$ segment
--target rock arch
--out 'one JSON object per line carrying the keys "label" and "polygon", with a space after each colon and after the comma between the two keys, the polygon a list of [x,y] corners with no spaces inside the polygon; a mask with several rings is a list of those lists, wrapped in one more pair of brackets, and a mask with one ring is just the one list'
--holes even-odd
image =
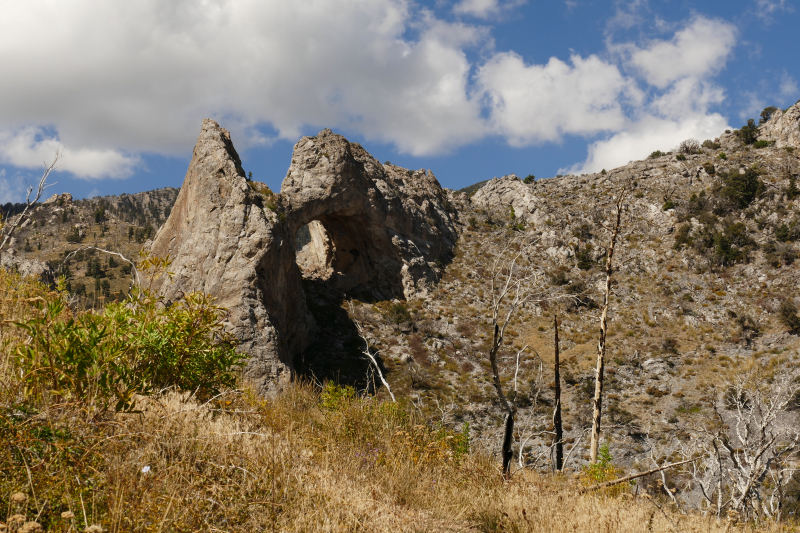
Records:
{"label": "rock arch", "polygon": [[247,181],[228,132],[212,120],[205,120],[183,185],[168,220],[158,232],[150,248],[158,256],[171,256],[174,281],[156,287],[167,300],[197,289],[217,297],[219,304],[230,310],[227,328],[240,340],[240,348],[251,356],[244,374],[262,392],[278,389],[295,373],[293,359],[309,347],[317,328],[306,304],[296,259],[295,236],[300,228],[311,223],[322,255],[316,261],[327,268],[342,291],[357,291],[377,299],[421,297],[438,278],[440,264],[448,261],[457,239],[455,212],[449,208],[447,194],[430,171],[411,171],[376,161],[360,146],[326,129],[314,137],[305,137],[295,144],[291,166],[277,196],[264,185]]}

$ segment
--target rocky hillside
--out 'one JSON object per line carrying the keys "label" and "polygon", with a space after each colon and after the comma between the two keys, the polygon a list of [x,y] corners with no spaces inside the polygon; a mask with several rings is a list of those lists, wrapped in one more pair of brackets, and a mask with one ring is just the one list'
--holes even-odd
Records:
{"label": "rocky hillside", "polygon": [[[50,280],[59,275],[66,275],[69,287],[76,297],[76,305],[81,309],[101,306],[104,300],[121,298],[128,293],[131,283],[131,271],[125,262],[93,250],[86,250],[64,264],[62,260],[74,251],[88,247],[94,247],[120,253],[126,257],[135,260],[144,243],[153,237],[156,231],[170,215],[178,190],[173,187],[138,193],[74,200],[70,193],[56,194],[35,207],[30,218],[21,225],[11,242],[8,253],[4,252],[0,261],[3,265],[39,275]],[[1,207],[3,218],[20,216],[25,204],[7,204]]]}
{"label": "rocky hillside", "polygon": [[[167,217],[153,249],[179,258],[177,290],[199,286],[221,297],[236,292],[228,304],[237,310],[232,325],[252,350],[264,350],[258,380],[293,372],[317,381],[331,379],[382,395],[387,393],[371,370],[356,325],[362,325],[396,397],[450,426],[468,423],[473,436],[492,450],[498,448],[502,416],[489,373],[491,278],[494,262],[512,240],[530,245],[523,260],[536,296],[512,319],[500,355],[502,381],[508,389],[515,387],[520,408],[516,438],[523,462],[544,464],[552,440],[554,316],[561,321],[561,356],[567,443],[577,445],[572,465],[585,461],[599,317],[605,281],[604,260],[610,236],[607,228],[614,202],[624,193],[622,230],[616,251],[606,374],[606,434],[616,458],[627,465],[651,466],[650,456],[673,457],[691,428],[707,417],[710,391],[744,366],[794,367],[798,362],[798,241],[800,237],[800,147],[798,141],[800,106],[775,111],[765,124],[722,134],[718,139],[684,143],[672,152],[656,151],[646,159],[595,174],[561,177],[525,183],[514,175],[491,180],[468,194],[441,189],[431,173],[378,164],[364,149],[327,130],[299,142],[280,195],[245,179],[228,137],[206,125],[177,205],[184,218],[168,215],[177,191],[168,189],[135,195],[75,202],[62,195],[37,208],[34,220],[19,233],[13,250],[17,258],[42,258],[56,265],[67,250],[89,243],[120,249],[130,257]],[[126,275],[100,255],[87,255],[68,265],[72,290],[88,295],[81,305],[94,305],[97,284],[110,279],[112,294],[123,291]],[[226,188],[216,204],[191,203],[217,167],[225,169]],[[106,277],[95,277],[98,262]]]}

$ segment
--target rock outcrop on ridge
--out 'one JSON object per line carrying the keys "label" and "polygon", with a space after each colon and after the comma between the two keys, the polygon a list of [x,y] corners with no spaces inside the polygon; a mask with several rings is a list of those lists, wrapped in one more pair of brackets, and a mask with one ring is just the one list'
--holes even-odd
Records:
{"label": "rock outcrop on ridge", "polygon": [[800,101],[785,111],[778,109],[767,122],[760,127],[758,140],[768,140],[775,141],[775,146],[779,148],[788,147],[800,148]]}
{"label": "rock outcrop on ridge", "polygon": [[201,291],[217,298],[217,304],[229,309],[228,328],[240,342],[240,349],[250,356],[244,376],[260,390],[269,391],[290,380],[292,368],[292,354],[301,352],[308,344],[314,328],[302,292],[300,275],[295,263],[292,236],[277,214],[264,206],[262,195],[248,183],[228,131],[211,120],[204,120],[185,180],[168,220],[155,237],[151,250],[155,255],[172,259],[171,270],[175,275],[172,283],[164,282],[160,288],[167,300],[177,298],[182,292]]}
{"label": "rock outcrop on ridge", "polygon": [[46,284],[50,285],[55,283],[55,276],[50,266],[45,262],[17,256],[13,248],[7,252],[0,252],[0,268],[16,271],[24,277],[33,277]]}
{"label": "rock outcrop on ridge", "polygon": [[202,291],[217,298],[218,304],[229,309],[228,329],[238,338],[241,350],[250,356],[244,377],[264,392],[280,387],[294,372],[293,357],[300,357],[313,339],[317,327],[307,308],[296,258],[294,235],[307,223],[312,236],[313,253],[304,255],[302,263],[307,269],[316,265],[318,277],[331,280],[339,290],[379,299],[425,296],[428,287],[438,279],[440,262],[447,261],[457,238],[454,220],[448,209],[447,197],[431,172],[413,172],[377,162],[361,147],[326,129],[314,138],[305,137],[295,147],[291,166],[278,196],[262,184],[248,182],[227,130],[208,118],[204,123],[182,188],[168,219],[151,244],[153,254],[172,258],[173,283],[162,281],[158,288],[169,301],[186,291]]}
{"label": "rock outcrop on ridge", "polygon": [[519,218],[528,223],[533,222],[536,218],[534,214],[540,202],[533,192],[536,186],[536,181],[530,187],[514,174],[501,177],[489,181],[482,187],[475,192],[471,199],[472,204],[479,209],[498,211],[505,211],[505,216],[510,216],[512,208],[515,219]]}
{"label": "rock outcrop on ridge", "polygon": [[281,203],[285,207],[288,222],[294,235],[302,226],[318,220],[309,227],[312,239],[310,247],[317,264],[312,267],[324,277],[331,277],[341,290],[369,294],[370,298],[383,299],[426,295],[429,286],[437,280],[438,263],[446,262],[457,237],[453,214],[448,209],[447,196],[430,171],[411,171],[388,164],[383,166],[361,147],[326,129],[314,137],[304,137],[295,146],[291,166],[281,187]]}

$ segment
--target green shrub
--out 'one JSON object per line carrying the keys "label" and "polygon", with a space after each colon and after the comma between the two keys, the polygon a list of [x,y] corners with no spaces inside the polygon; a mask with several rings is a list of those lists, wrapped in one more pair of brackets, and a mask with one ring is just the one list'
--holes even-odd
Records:
{"label": "green shrub", "polygon": [[531,174],[524,178],[523,182],[526,184],[530,184],[535,182],[535,176]]}
{"label": "green shrub", "polygon": [[790,240],[790,231],[788,225],[784,224],[777,228],[775,233],[776,239],[780,242],[786,242]]}
{"label": "green shrub", "polygon": [[665,155],[667,154],[659,150],[654,150],[648,157],[648,159],[656,159]]}
{"label": "green shrub", "polygon": [[592,256],[592,245],[588,243],[581,249],[579,242],[575,248],[575,255],[578,267],[582,270],[590,270],[594,266],[595,262]]}
{"label": "green shrub", "polygon": [[[617,478],[622,474],[622,470],[615,466],[609,449],[608,444],[604,443],[599,447],[598,452],[597,462],[584,466],[580,475],[580,479],[585,486],[597,484]],[[625,491],[630,486],[628,482],[614,487],[608,490],[612,494],[619,494]]]}
{"label": "green shrub", "polygon": [[759,140],[755,142],[754,141],[753,146],[758,149],[770,147],[774,145],[776,141],[766,140]]}
{"label": "green shrub", "polygon": [[746,124],[740,129],[735,131],[736,136],[741,140],[743,144],[750,145],[756,142],[758,134],[758,127],[753,119],[749,119]]}
{"label": "green shrub", "polygon": [[676,156],[676,160],[681,161],[686,161],[687,159],[685,155],[683,154],[679,154]]}
{"label": "green shrub", "polygon": [[742,174],[735,171],[723,176],[723,185],[720,191],[720,195],[728,199],[742,209],[746,208],[765,191],[765,186],[760,177],[761,172],[757,166],[753,165]]}
{"label": "green shrub", "polygon": [[687,222],[680,226],[676,234],[675,239],[674,249],[679,250],[683,248],[682,246],[691,245],[692,241],[691,236],[691,231],[692,227],[690,223]]}
{"label": "green shrub", "polygon": [[222,330],[227,311],[214,305],[211,297],[198,293],[186,294],[182,299],[167,306],[143,290],[136,289],[127,301],[108,305],[102,313],[88,312],[64,319],[65,304],[58,294],[49,301],[36,303],[41,315],[15,324],[29,336],[29,342],[16,347],[14,361],[25,387],[26,395],[38,395],[85,403],[92,409],[103,411],[113,405],[115,410],[132,410],[135,406],[135,394],[146,395],[168,387],[193,391],[201,398],[209,397],[223,388],[235,386],[237,368],[244,356],[236,353],[232,339]]}
{"label": "green shrub", "polygon": [[402,324],[412,322],[412,316],[409,310],[408,305],[405,301],[398,301],[400,302],[390,304],[381,309],[381,313],[384,319],[391,324],[397,326]]}
{"label": "green shrub", "polygon": [[800,194],[800,189],[798,189],[796,182],[796,176],[792,175],[789,178],[789,184],[785,192],[787,199],[792,200],[796,199]]}
{"label": "green shrub", "polygon": [[770,106],[761,111],[759,125],[763,124],[770,120],[774,114],[778,109],[778,108],[774,106]]}
{"label": "green shrub", "polygon": [[724,152],[720,152],[717,157],[718,159],[723,160],[727,160],[727,156]]}

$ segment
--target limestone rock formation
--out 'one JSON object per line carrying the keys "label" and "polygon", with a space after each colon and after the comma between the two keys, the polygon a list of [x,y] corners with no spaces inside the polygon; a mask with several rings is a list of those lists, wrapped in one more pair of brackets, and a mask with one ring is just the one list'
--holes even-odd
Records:
{"label": "limestone rock formation", "polygon": [[240,341],[240,349],[251,356],[244,375],[261,392],[279,388],[294,372],[293,357],[301,356],[312,341],[317,328],[307,308],[296,258],[294,235],[307,224],[312,238],[298,259],[304,271],[331,282],[341,291],[353,291],[377,299],[426,295],[427,287],[439,278],[439,261],[447,262],[458,235],[446,195],[432,173],[381,165],[360,146],[326,129],[314,138],[304,138],[298,143],[280,195],[274,195],[265,185],[247,181],[228,132],[211,120],[204,121],[184,183],[169,217],[149,248],[156,256],[171,256],[174,281],[161,280],[157,289],[170,301],[189,291],[201,291],[216,297],[218,304],[229,309],[228,328]]}
{"label": "limestone rock formation", "polygon": [[259,390],[266,391],[279,387],[289,379],[293,370],[292,355],[302,352],[309,343],[314,327],[307,310],[295,261],[292,236],[277,214],[265,206],[263,195],[248,183],[228,131],[207,118],[203,124],[184,183],[168,220],[156,236],[150,250],[157,256],[171,256],[174,283],[164,282],[160,288],[166,299],[174,299],[183,292],[202,291],[216,297],[218,304],[229,309],[228,327],[240,342],[240,348],[251,357],[244,374]]}
{"label": "limestone rock formation", "polygon": [[8,251],[0,252],[0,268],[17,271],[24,277],[33,277],[37,279],[41,282],[49,285],[55,283],[55,276],[49,264],[45,262],[32,259],[21,258],[17,256],[14,249],[10,248]]}
{"label": "limestone rock formation", "polygon": [[534,213],[539,202],[533,192],[535,183],[529,187],[517,175],[512,174],[498,178],[494,178],[487,183],[470,198],[474,208],[480,209],[505,212],[510,217],[512,207],[515,218],[523,219],[527,223],[533,222],[536,217]]}
{"label": "limestone rock formation", "polygon": [[791,147],[800,148],[800,101],[785,111],[777,110],[769,120],[760,127],[759,136],[759,140],[770,140],[775,141],[775,146],[779,148],[786,147]]}
{"label": "limestone rock formation", "polygon": [[55,204],[60,206],[69,205],[73,203],[73,198],[71,194],[67,192],[62,194],[55,194],[53,195],[45,201],[44,201],[42,205],[48,205]]}
{"label": "limestone rock formation", "polygon": [[303,226],[317,220],[309,229],[312,234],[313,257],[326,262],[312,267],[317,271],[327,273],[341,290],[367,294],[371,298],[383,299],[426,295],[429,286],[438,279],[437,262],[446,262],[457,238],[455,211],[450,208],[446,194],[430,171],[411,171],[388,164],[383,166],[361,147],[326,129],[314,137],[304,137],[295,145],[291,166],[281,187],[281,204],[285,207],[288,222],[293,235]]}

